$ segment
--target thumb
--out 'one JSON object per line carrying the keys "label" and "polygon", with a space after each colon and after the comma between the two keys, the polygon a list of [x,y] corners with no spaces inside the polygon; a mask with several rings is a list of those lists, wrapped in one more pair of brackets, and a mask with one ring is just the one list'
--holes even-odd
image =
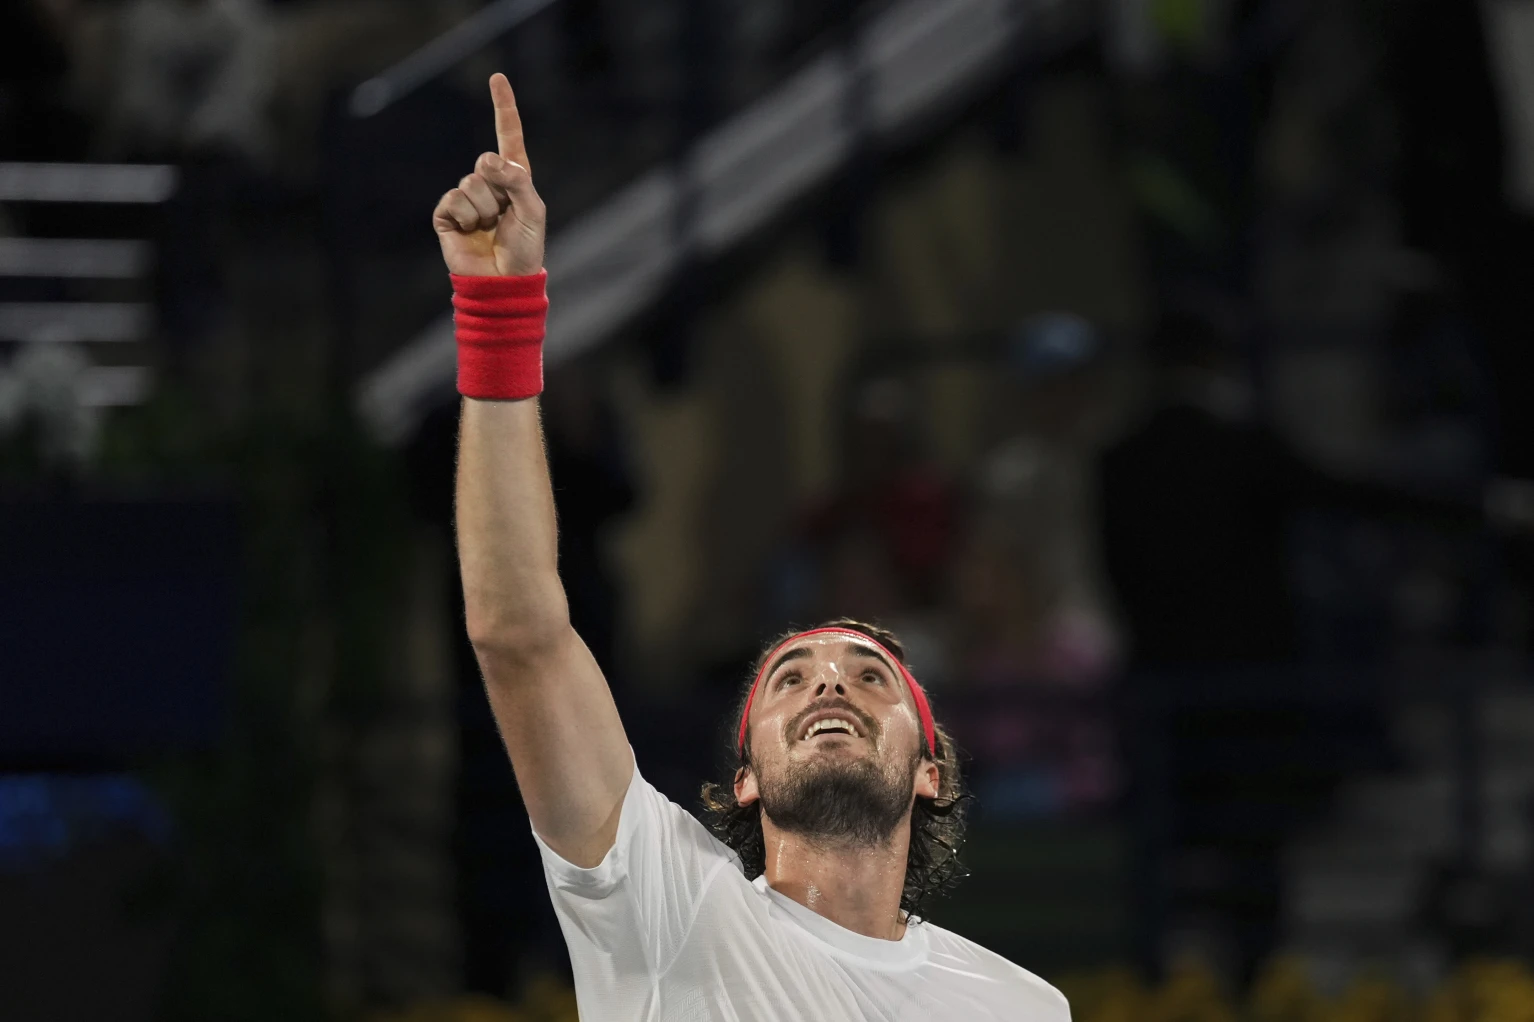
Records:
{"label": "thumb", "polygon": [[492,185],[504,190],[511,200],[513,213],[517,219],[529,225],[543,225],[546,214],[544,204],[534,188],[530,174],[526,167],[492,153],[485,153],[477,163],[476,171]]}

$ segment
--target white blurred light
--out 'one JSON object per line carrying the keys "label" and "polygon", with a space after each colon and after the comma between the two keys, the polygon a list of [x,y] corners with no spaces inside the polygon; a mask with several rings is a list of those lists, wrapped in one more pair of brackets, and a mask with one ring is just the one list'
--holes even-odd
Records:
{"label": "white blurred light", "polygon": [[144,203],[151,204],[164,202],[175,192],[179,177],[177,168],[168,165],[124,164],[0,163],[0,201]]}
{"label": "white blurred light", "polygon": [[67,278],[128,279],[144,276],[150,265],[153,248],[146,242],[122,240],[83,240],[24,238],[0,238],[0,276]]}
{"label": "white blurred light", "polygon": [[149,305],[141,303],[52,302],[48,303],[0,303],[0,340],[39,342],[80,341],[130,341],[139,339],[147,332],[151,318]]}

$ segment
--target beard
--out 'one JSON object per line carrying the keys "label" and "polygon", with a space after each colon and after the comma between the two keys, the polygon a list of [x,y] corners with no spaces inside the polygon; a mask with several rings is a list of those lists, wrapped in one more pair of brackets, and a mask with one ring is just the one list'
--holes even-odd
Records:
{"label": "beard", "polygon": [[873,760],[798,763],[790,767],[785,776],[773,779],[761,778],[760,799],[763,811],[780,829],[828,844],[858,847],[877,847],[887,842],[898,825],[908,817],[914,799],[913,784],[920,753],[888,770]]}

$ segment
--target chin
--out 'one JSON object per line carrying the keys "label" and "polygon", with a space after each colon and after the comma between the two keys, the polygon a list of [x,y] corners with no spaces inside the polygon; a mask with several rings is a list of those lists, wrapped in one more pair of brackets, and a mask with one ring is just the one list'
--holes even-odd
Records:
{"label": "chin", "polygon": [[881,765],[873,756],[854,749],[844,748],[812,750],[800,761],[800,769],[804,772],[803,776],[816,777],[841,776],[845,777],[882,775]]}
{"label": "chin", "polygon": [[865,742],[848,738],[838,738],[836,739],[822,739],[815,742],[811,747],[799,750],[806,758],[827,755],[871,757],[871,751]]}

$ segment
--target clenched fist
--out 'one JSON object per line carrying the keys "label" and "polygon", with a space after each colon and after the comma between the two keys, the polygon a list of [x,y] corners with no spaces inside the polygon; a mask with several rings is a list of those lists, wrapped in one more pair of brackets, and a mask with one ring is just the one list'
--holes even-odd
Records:
{"label": "clenched fist", "polygon": [[472,276],[518,276],[536,274],[543,268],[546,210],[533,186],[520,118],[511,86],[504,74],[496,73],[488,80],[494,105],[499,153],[484,152],[475,163],[474,172],[462,178],[457,187],[447,192],[436,206],[432,220],[447,267],[454,274]]}

